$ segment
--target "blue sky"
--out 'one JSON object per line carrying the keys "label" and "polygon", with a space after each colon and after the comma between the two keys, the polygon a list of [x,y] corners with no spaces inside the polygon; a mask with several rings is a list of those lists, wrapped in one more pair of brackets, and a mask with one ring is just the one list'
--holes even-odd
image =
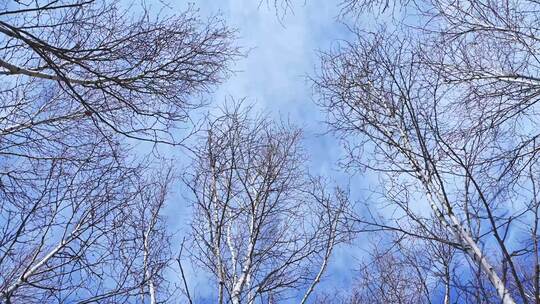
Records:
{"label": "blue sky", "polygon": [[265,4],[259,6],[258,1],[233,0],[224,1],[202,0],[195,3],[201,9],[203,14],[214,14],[220,11],[229,25],[238,29],[239,43],[243,48],[250,50],[247,57],[239,61],[233,68],[237,73],[221,86],[213,97],[215,105],[227,98],[245,98],[256,107],[275,117],[287,117],[304,129],[307,143],[313,162],[319,164],[312,169],[322,173],[329,171],[337,159],[338,149],[332,136],[316,136],[326,130],[322,122],[324,118],[312,101],[311,86],[306,77],[312,74],[318,62],[316,49],[327,49],[336,39],[344,38],[347,32],[342,24],[334,20],[338,12],[336,3],[332,1],[324,1],[325,4],[312,4],[310,0],[306,5],[295,5],[294,14],[288,13],[280,23],[273,8],[267,8]]}
{"label": "blue sky", "polygon": [[[238,61],[233,68],[236,72],[208,98],[212,101],[210,107],[217,107],[230,98],[239,99],[244,98],[259,111],[264,111],[276,119],[286,118],[303,129],[305,148],[311,159],[310,166],[312,173],[333,178],[339,184],[346,185],[350,180],[353,193],[364,187],[363,178],[357,177],[351,178],[339,170],[337,163],[342,153],[339,143],[332,135],[323,134],[326,130],[323,115],[313,101],[312,87],[307,77],[315,73],[318,62],[317,50],[326,50],[349,35],[345,25],[335,19],[339,12],[338,1],[296,1],[293,12],[289,12],[282,18],[278,18],[274,9],[256,1],[240,0],[201,0],[194,3],[195,7],[199,8],[202,16],[211,16],[220,13],[229,26],[238,29],[239,45],[249,52],[247,57]],[[326,291],[350,286],[353,278],[355,261],[360,252],[359,246],[338,248],[325,280],[320,287]],[[189,217],[189,206],[175,203],[167,212],[171,224],[177,227],[181,236]],[[190,268],[188,274],[193,291],[198,297],[204,297],[211,293],[213,286],[207,286],[207,278]],[[192,2],[180,1],[172,5],[173,10],[183,11]],[[178,199],[172,200],[182,202],[181,193],[177,193]]]}

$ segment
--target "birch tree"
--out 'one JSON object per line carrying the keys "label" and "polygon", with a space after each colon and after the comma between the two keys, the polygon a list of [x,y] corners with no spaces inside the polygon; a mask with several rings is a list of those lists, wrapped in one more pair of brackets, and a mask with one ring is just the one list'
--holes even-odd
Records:
{"label": "birch tree", "polygon": [[348,238],[344,216],[348,209],[347,197],[343,191],[330,192],[323,181],[309,176],[305,167],[306,157],[300,146],[301,132],[291,125],[271,122],[267,117],[253,115],[239,106],[225,109],[223,115],[211,120],[198,148],[193,165],[194,173],[186,180],[193,193],[195,214],[192,222],[193,256],[197,263],[212,274],[216,283],[216,303],[273,303],[286,299],[296,299],[300,303],[305,303],[323,276],[335,246]]}
{"label": "birch tree", "polygon": [[[538,248],[537,215],[538,151],[537,58],[538,4],[533,1],[404,1],[406,17],[409,12],[420,18],[416,23],[405,17],[398,28],[380,26],[372,33],[353,27],[354,39],[343,43],[322,55],[322,69],[314,81],[322,108],[326,111],[330,128],[341,137],[348,151],[345,167],[369,169],[379,172],[383,179],[385,195],[392,198],[386,202],[399,213],[383,226],[369,219],[361,219],[382,228],[452,245],[469,264],[466,268],[474,279],[469,282],[477,294],[476,299],[493,299],[494,294],[503,303],[534,303],[538,301],[538,273],[537,266]],[[449,234],[436,234],[429,218],[436,218]],[[412,222],[424,232],[419,234],[409,229],[402,221]],[[523,267],[523,260],[528,260],[534,267]],[[368,5],[365,0],[358,3]]]}
{"label": "birch tree", "polygon": [[227,64],[239,55],[234,42],[234,32],[218,18],[200,19],[192,6],[174,16],[161,7],[101,0],[61,0],[57,1],[0,1],[0,301],[8,303],[112,303],[133,302],[156,303],[168,300],[169,293],[163,272],[170,258],[168,250],[169,232],[165,230],[161,214],[169,178],[156,181],[148,177],[156,174],[153,158],[136,154],[132,144],[143,141],[181,145],[185,136],[178,136],[183,128],[190,134],[189,117],[192,110],[202,105],[200,95],[209,91],[228,75]]}
{"label": "birch tree", "polygon": [[167,183],[146,182],[138,176],[145,173],[137,168],[120,168],[115,161],[83,164],[76,168],[70,168],[67,161],[56,160],[50,165],[47,178],[37,179],[30,172],[24,188],[16,192],[2,191],[2,226],[0,241],[0,299],[6,303],[96,303],[106,303],[133,302],[153,297],[166,298],[168,291],[161,273],[169,261],[168,233],[163,228],[159,213],[165,198]]}
{"label": "birch tree", "polygon": [[86,120],[101,130],[110,130],[128,137],[154,141],[177,142],[169,132],[176,122],[185,122],[189,110],[201,105],[193,96],[208,90],[228,74],[227,64],[239,53],[233,45],[234,31],[226,27],[220,19],[200,20],[192,7],[177,16],[171,15],[151,13],[148,6],[125,8],[115,1],[92,0],[60,1],[1,1],[0,6],[0,70],[2,77],[3,116],[2,129],[5,136],[35,126],[43,127],[75,120]]}
{"label": "birch tree", "polygon": [[348,297],[342,302],[351,304],[370,303],[462,303],[464,299],[462,292],[453,287],[459,284],[461,274],[456,272],[457,266],[453,260],[454,250],[451,246],[416,237],[408,236],[392,231],[389,237],[383,238],[378,234],[373,235],[367,247],[366,254],[355,273],[355,281],[352,287],[352,292],[348,292]]}

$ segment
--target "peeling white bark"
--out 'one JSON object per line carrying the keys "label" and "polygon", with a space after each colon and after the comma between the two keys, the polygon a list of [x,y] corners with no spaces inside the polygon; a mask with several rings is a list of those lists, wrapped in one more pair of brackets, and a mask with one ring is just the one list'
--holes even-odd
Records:
{"label": "peeling white bark", "polygon": [[[511,296],[511,294],[498,275],[495,270],[468,231],[462,226],[460,221],[454,214],[448,202],[438,189],[433,189],[430,182],[431,180],[422,169],[423,168],[417,161],[416,157],[410,152],[414,150],[410,142],[406,131],[401,126],[399,129],[400,135],[404,142],[405,147],[400,151],[408,160],[417,173],[417,177],[422,183],[432,209],[439,220],[452,231],[455,233],[459,240],[461,240],[466,253],[479,265],[495,288],[503,304],[516,304],[515,300]],[[389,138],[393,138],[392,132],[382,125],[380,130]],[[391,107],[386,103],[382,101],[382,106],[390,113],[392,113]],[[444,210],[444,212],[437,206],[436,201],[440,202]],[[376,98],[381,101],[386,100],[382,95]],[[434,193],[437,199],[433,197]],[[373,86],[370,82],[369,86]],[[449,221],[446,219],[448,217]]]}

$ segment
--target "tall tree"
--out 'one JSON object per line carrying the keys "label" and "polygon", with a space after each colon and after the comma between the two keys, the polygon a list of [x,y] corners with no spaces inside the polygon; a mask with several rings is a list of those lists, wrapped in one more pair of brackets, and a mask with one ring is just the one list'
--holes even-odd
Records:
{"label": "tall tree", "polygon": [[199,264],[213,275],[217,286],[216,303],[273,303],[289,297],[297,298],[299,303],[304,303],[322,278],[335,246],[347,238],[345,216],[349,206],[343,191],[333,194],[328,191],[323,181],[309,176],[305,165],[306,157],[299,144],[301,134],[299,130],[287,124],[273,123],[265,117],[251,115],[250,110],[235,106],[210,122],[201,143],[196,150],[196,157],[193,164],[194,174],[187,177],[187,182],[193,193],[195,213],[192,224],[193,256]]}
{"label": "tall tree", "polygon": [[[538,139],[537,67],[538,29],[538,4],[534,1],[433,1],[403,1],[405,18],[399,28],[381,27],[372,34],[355,28],[355,39],[322,55],[322,71],[314,82],[320,93],[320,103],[327,113],[330,127],[344,139],[349,151],[347,166],[369,168],[379,172],[384,179],[384,191],[396,216],[389,218],[384,228],[451,245],[468,261],[469,284],[480,299],[497,297],[505,303],[539,303],[538,232]],[[446,228],[447,234],[436,233],[433,222]],[[381,227],[381,223],[363,217],[362,221]],[[412,22],[409,13],[417,16],[418,20]],[[531,263],[534,267],[522,267],[526,263]],[[367,6],[367,1],[354,1]],[[425,214],[428,206],[432,214]]]}
{"label": "tall tree", "polygon": [[168,259],[168,233],[164,229],[160,214],[170,177],[154,180],[148,176],[156,175],[149,160],[136,156],[127,139],[182,144],[177,129],[185,127],[191,109],[202,105],[197,96],[208,91],[228,75],[227,64],[239,54],[233,45],[234,33],[218,18],[200,19],[193,7],[176,16],[167,16],[165,10],[154,14],[145,6],[122,6],[120,2],[100,0],[0,1],[0,301],[11,303],[63,302],[84,303],[157,302],[165,299],[167,292],[162,272]]}

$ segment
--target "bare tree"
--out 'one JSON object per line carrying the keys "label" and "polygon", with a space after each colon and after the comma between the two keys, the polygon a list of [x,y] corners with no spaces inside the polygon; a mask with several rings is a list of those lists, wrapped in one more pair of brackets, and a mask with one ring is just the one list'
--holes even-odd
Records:
{"label": "bare tree", "polygon": [[[211,272],[217,283],[216,303],[274,303],[281,299],[296,298],[304,304],[321,279],[326,269],[334,247],[347,238],[344,216],[348,205],[345,193],[340,190],[335,194],[328,192],[323,181],[309,176],[305,166],[306,158],[299,144],[301,132],[288,124],[273,123],[263,116],[251,116],[250,110],[236,106],[232,109],[226,108],[221,116],[211,120],[197,150],[197,156],[193,163],[194,173],[187,178],[187,183],[193,192],[195,213],[192,224],[193,256],[201,266]],[[303,290],[303,295],[297,296]]]}
{"label": "bare tree", "polygon": [[165,173],[158,181],[149,177],[158,176],[151,159],[138,157],[126,139],[180,144],[185,136],[179,136],[180,128],[185,128],[191,110],[202,105],[198,95],[207,92],[228,75],[227,64],[240,54],[233,45],[234,31],[226,27],[218,17],[202,21],[193,7],[176,16],[169,16],[164,9],[154,14],[147,6],[122,6],[119,2],[95,0],[54,1],[0,1],[0,301],[10,303],[83,303],[162,302],[168,300],[169,291],[163,271],[170,260],[169,232],[165,230],[160,214],[171,177]]}
{"label": "bare tree", "polygon": [[259,0],[259,7],[264,5],[268,9],[274,11],[278,21],[282,22],[287,15],[288,14],[294,14],[294,8],[295,4],[299,4],[303,2],[305,4],[308,0],[301,0],[297,1],[293,0]]}
{"label": "bare tree", "polygon": [[[358,279],[349,303],[430,303],[429,296],[428,281],[430,278],[426,271],[430,265],[421,263],[423,252],[416,252],[411,256],[407,252],[403,252],[401,248],[380,248],[380,246],[374,246],[374,248],[369,252],[370,256],[367,262],[361,263],[358,275]],[[412,257],[413,261],[409,261]]]}
{"label": "bare tree", "polygon": [[[523,267],[525,259],[537,266],[538,252],[537,212],[538,198],[538,149],[537,60],[538,4],[533,1],[416,1],[411,7],[421,19],[416,23],[394,31],[382,28],[373,34],[354,29],[357,38],[322,55],[323,68],[314,83],[320,94],[320,104],[327,111],[329,126],[343,138],[349,152],[345,166],[352,169],[369,168],[380,173],[384,181],[384,191],[390,207],[397,210],[387,227],[363,217],[363,222],[409,235],[451,245],[462,253],[463,266],[473,279],[466,285],[472,286],[477,299],[491,299],[494,291],[504,303],[539,303],[536,267]],[[433,222],[442,225],[449,234],[436,233]],[[428,206],[432,214],[424,213]],[[422,233],[414,229],[421,227]]]}
{"label": "bare tree", "polygon": [[[82,164],[71,168],[67,161],[57,160],[52,162],[46,179],[37,178],[30,172],[27,183],[18,193],[2,191],[2,226],[0,242],[1,253],[0,258],[0,298],[7,303],[61,303],[65,302],[86,303],[100,302],[109,303],[132,301],[149,293],[155,298],[157,288],[161,288],[161,272],[168,262],[168,237],[163,229],[158,213],[165,199],[168,176],[158,183],[141,180],[142,169],[121,167],[114,161]],[[164,291],[160,298],[166,295]]]}
{"label": "bare tree", "polygon": [[385,13],[389,11],[400,11],[402,7],[406,6],[409,4],[415,4],[421,1],[411,0],[342,0],[338,3],[341,10],[340,17],[357,16],[363,13],[372,13],[374,12]]}
{"label": "bare tree", "polygon": [[453,303],[459,302],[455,292],[451,294],[449,288],[454,285],[453,279],[457,277],[454,272],[455,266],[453,260],[453,249],[448,245],[421,238],[404,235],[391,230],[389,238],[381,238],[380,234],[375,234],[366,251],[367,255],[361,263],[357,274],[357,278],[348,299],[343,302],[350,303]]}
{"label": "bare tree", "polygon": [[2,96],[6,98],[3,110],[19,114],[16,119],[3,119],[3,134],[10,134],[32,126],[44,126],[69,120],[85,118],[101,129],[113,130],[129,137],[157,141],[175,142],[169,131],[174,122],[185,121],[189,110],[201,104],[190,97],[198,93],[206,91],[213,85],[220,82],[227,73],[227,64],[239,54],[232,44],[235,32],[228,28],[217,17],[204,22],[198,18],[193,8],[177,16],[162,16],[150,13],[148,8],[141,6],[139,14],[133,9],[123,9],[117,2],[98,0],[2,2],[0,27],[0,70],[3,75]]}

